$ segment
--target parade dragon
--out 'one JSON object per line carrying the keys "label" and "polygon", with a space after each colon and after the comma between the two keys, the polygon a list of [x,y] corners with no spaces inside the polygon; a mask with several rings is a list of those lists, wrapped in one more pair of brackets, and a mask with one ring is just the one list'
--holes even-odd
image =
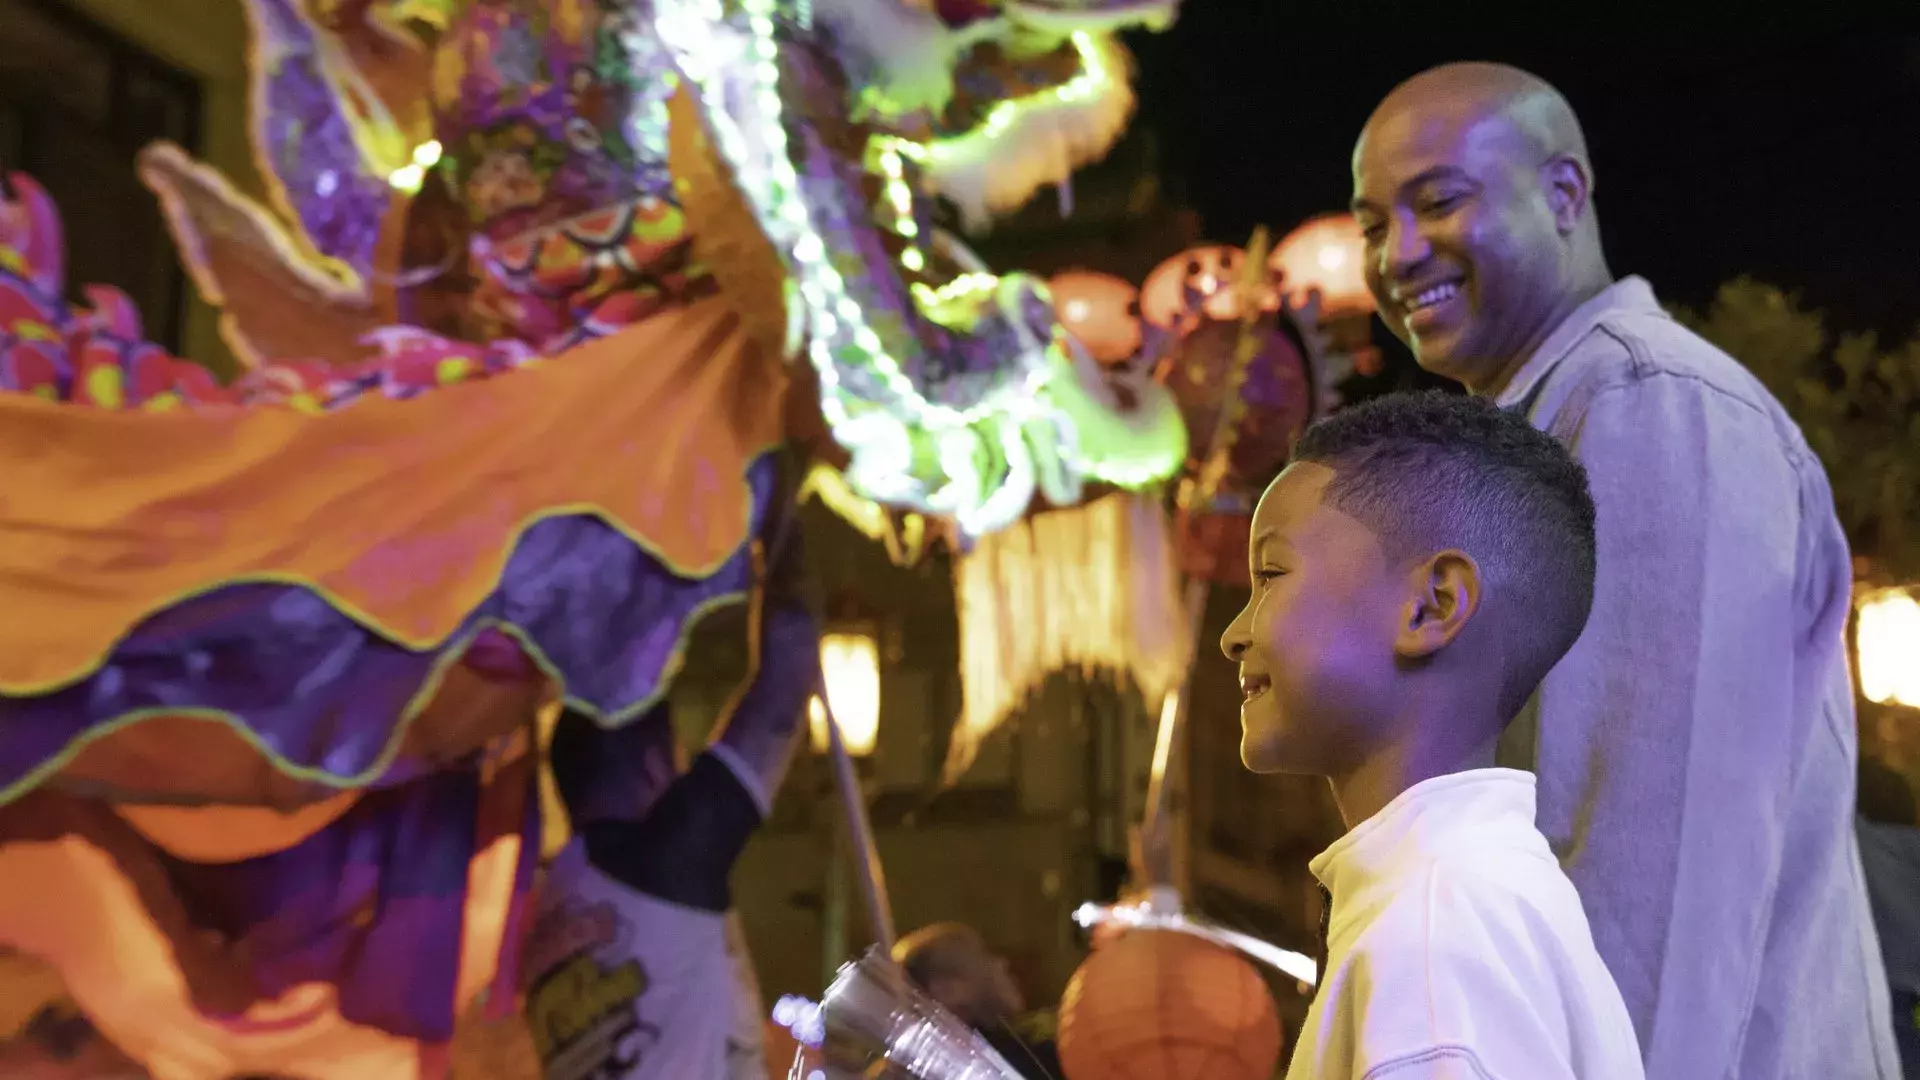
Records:
{"label": "parade dragon", "polygon": [[147,148],[138,166],[242,369],[227,382],[145,340],[133,304],[104,287],[69,305],[59,218],[30,177],[8,177],[0,219],[0,873],[0,947],[45,964],[110,1041],[158,1077],[443,1075],[458,1021],[473,1008],[509,1015],[542,833],[535,712],[557,700],[612,727],[633,721],[668,690],[693,623],[753,588],[753,535],[776,498],[774,449],[794,444],[834,472],[847,508],[940,521],[961,546],[1044,506],[1162,481],[1184,463],[1186,430],[1168,395],[1136,368],[1098,366],[1060,330],[1042,284],[987,271],[942,222],[985,223],[1107,151],[1132,112],[1122,29],[1165,27],[1174,0],[245,0],[253,37],[251,129],[263,198],[169,144]]}

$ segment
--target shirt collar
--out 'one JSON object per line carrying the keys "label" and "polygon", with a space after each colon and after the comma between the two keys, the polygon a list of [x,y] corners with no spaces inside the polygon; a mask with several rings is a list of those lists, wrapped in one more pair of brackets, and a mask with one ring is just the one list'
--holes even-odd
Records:
{"label": "shirt collar", "polygon": [[1435,777],[1407,789],[1376,814],[1356,826],[1310,862],[1309,868],[1341,906],[1374,887],[1389,886],[1449,849],[1464,847],[1480,853],[1500,845],[1552,859],[1551,851],[1535,826],[1536,780],[1530,772],[1489,767]]}
{"label": "shirt collar", "polygon": [[1579,306],[1557,327],[1496,396],[1496,403],[1503,407],[1511,407],[1528,399],[1539,382],[1569,354],[1573,349],[1596,325],[1609,316],[1623,312],[1662,313],[1650,284],[1640,276],[1629,276],[1614,283]]}

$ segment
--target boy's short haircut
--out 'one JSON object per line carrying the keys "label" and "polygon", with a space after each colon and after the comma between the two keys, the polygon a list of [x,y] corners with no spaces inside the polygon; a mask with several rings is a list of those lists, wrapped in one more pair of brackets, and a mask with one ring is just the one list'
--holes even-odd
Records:
{"label": "boy's short haircut", "polygon": [[1524,416],[1476,396],[1431,392],[1387,395],[1341,411],[1311,426],[1297,443],[1292,460],[1322,464],[1335,471],[1322,499],[1374,531],[1390,561],[1412,561],[1451,547],[1468,553],[1480,567],[1484,588],[1483,607],[1494,606],[1516,662],[1501,695],[1503,720],[1516,716],[1538,684],[1580,636],[1592,607],[1596,563],[1595,512],[1584,468],[1556,439],[1534,427]]}

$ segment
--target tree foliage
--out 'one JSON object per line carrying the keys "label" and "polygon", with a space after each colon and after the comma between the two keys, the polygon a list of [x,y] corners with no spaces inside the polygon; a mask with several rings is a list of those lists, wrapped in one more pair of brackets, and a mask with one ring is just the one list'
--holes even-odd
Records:
{"label": "tree foliage", "polygon": [[1826,467],[1833,488],[1837,511],[1856,554],[1871,558],[1877,572],[1903,582],[1920,581],[1920,334],[1896,348],[1883,348],[1874,334],[1833,334],[1822,312],[1805,307],[1797,294],[1744,277],[1723,285],[1705,314],[1680,309],[1673,312],[1679,320],[1742,362],[1785,405]]}

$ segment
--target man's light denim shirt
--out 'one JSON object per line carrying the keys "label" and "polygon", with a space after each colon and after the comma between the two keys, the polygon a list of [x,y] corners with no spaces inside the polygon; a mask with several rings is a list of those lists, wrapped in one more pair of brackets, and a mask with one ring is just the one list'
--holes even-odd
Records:
{"label": "man's light denim shirt", "polygon": [[1578,308],[1497,396],[1569,445],[1588,470],[1598,513],[1598,576],[1593,614],[1580,641],[1551,673],[1502,746],[1502,764],[1536,768],[1539,778],[1538,820],[1582,897],[1599,950],[1625,997],[1653,1080],[1896,1080],[1886,984],[1853,835],[1857,733],[1844,636],[1851,605],[1851,560],[1823,468],[1776,400],[1738,363],[1667,316],[1643,279],[1625,278]]}

